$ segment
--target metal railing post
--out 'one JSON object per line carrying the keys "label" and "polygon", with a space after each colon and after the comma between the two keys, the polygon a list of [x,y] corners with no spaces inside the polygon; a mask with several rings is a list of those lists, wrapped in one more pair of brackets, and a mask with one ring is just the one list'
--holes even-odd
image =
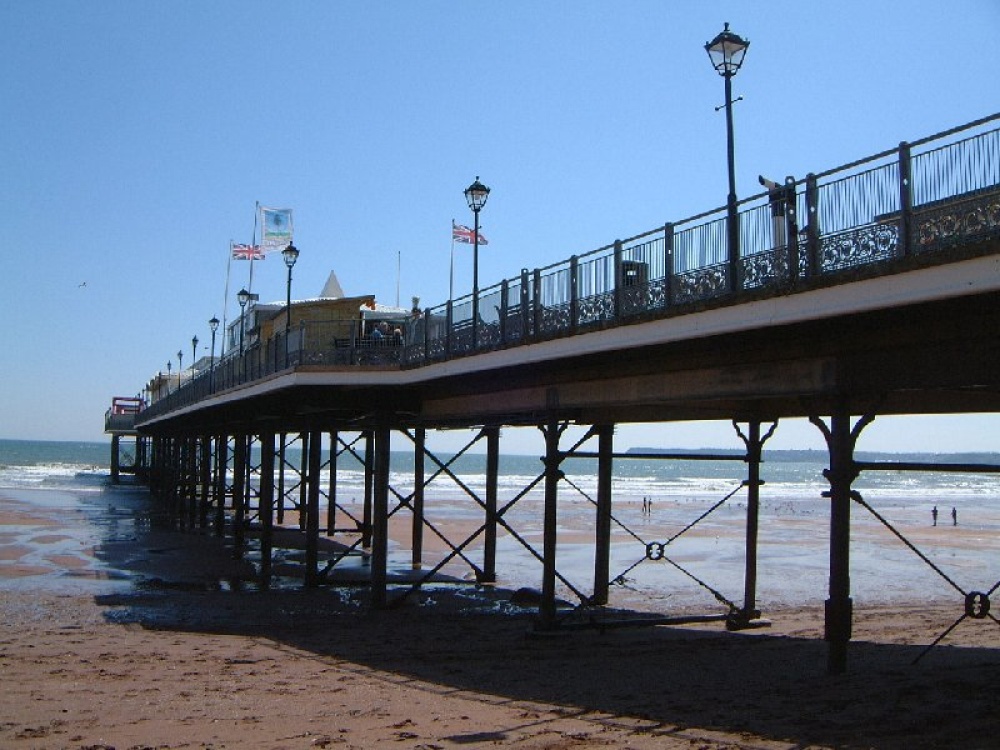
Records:
{"label": "metal railing post", "polygon": [[622,255],[622,242],[616,238],[614,244],[613,258],[614,276],[614,303],[613,312],[615,320],[619,320],[623,317],[624,301],[624,285]]}
{"label": "metal railing post", "polygon": [[787,240],[788,256],[788,280],[791,285],[799,278],[799,260],[800,250],[798,236],[797,201],[796,183],[794,177],[788,176],[785,180],[784,194],[785,208],[785,232]]}
{"label": "metal railing post", "polygon": [[522,268],[520,278],[520,297],[519,301],[522,326],[522,339],[527,340],[530,338],[532,317],[531,319],[529,276],[528,269]]}
{"label": "metal railing post", "polygon": [[453,301],[449,299],[446,306],[446,333],[445,348],[446,356],[450,358],[452,354],[452,339],[453,317]]}
{"label": "metal railing post", "polygon": [[579,309],[579,261],[578,256],[574,255],[570,259],[569,274],[570,296],[569,304],[570,306],[570,319],[569,328],[571,333],[576,333],[578,327]]}
{"label": "metal railing post", "polygon": [[664,296],[665,307],[668,308],[672,305],[673,290],[674,242],[674,223],[666,222],[664,229],[664,252],[665,256],[664,263],[665,275],[663,292]]}
{"label": "metal railing post", "polygon": [[305,328],[305,320],[301,320],[299,328],[298,357],[297,365],[301,365],[304,361]]}
{"label": "metal railing post", "polygon": [[536,337],[540,336],[542,327],[541,282],[541,269],[535,269],[533,276],[532,313],[533,325],[533,332]]}
{"label": "metal railing post", "polygon": [[501,344],[507,344],[507,326],[508,306],[509,284],[508,280],[504,279],[501,283],[501,301],[499,313],[499,340]]}
{"label": "metal railing post", "polygon": [[903,256],[908,256],[912,253],[911,240],[912,208],[912,166],[910,145],[906,142],[901,142],[899,146],[899,181],[900,209],[901,213],[899,242]]}
{"label": "metal railing post", "polygon": [[423,340],[424,356],[424,362],[428,361],[430,358],[430,332],[431,312],[431,308],[427,307],[424,312]]}
{"label": "metal railing post", "polygon": [[807,276],[812,277],[820,275],[822,270],[820,254],[819,229],[818,194],[817,178],[814,173],[809,173],[806,178],[806,195],[807,217],[806,233],[807,251]]}

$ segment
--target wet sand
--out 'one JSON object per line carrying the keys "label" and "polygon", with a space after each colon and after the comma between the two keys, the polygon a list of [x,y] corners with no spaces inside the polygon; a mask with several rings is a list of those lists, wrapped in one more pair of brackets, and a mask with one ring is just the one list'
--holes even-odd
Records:
{"label": "wet sand", "polygon": [[[264,591],[242,583],[250,573],[223,542],[208,535],[174,532],[143,494],[113,488],[83,497],[17,491],[0,500],[0,746],[15,748],[303,748],[318,747],[483,748],[801,748],[996,748],[1000,714],[994,691],[1000,679],[1000,628],[995,620],[964,618],[960,603],[907,601],[872,608],[857,602],[847,675],[827,676],[821,598],[766,612],[772,627],[733,634],[714,624],[563,632],[542,636],[533,631],[534,612],[511,605],[507,591],[464,587],[435,587],[391,610],[371,611],[360,587],[306,591],[296,585]],[[913,660],[960,618],[959,624],[915,665]]]}

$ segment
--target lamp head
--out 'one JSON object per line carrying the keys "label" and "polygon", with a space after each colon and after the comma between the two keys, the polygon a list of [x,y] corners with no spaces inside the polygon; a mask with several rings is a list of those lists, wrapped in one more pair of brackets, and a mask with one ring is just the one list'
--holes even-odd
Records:
{"label": "lamp head", "polygon": [[242,309],[245,305],[249,302],[251,294],[243,287],[237,294],[238,303]]}
{"label": "lamp head", "polygon": [[298,249],[290,241],[288,245],[282,252],[282,254],[285,264],[289,269],[293,267],[297,260],[299,253]]}
{"label": "lamp head", "polygon": [[485,204],[489,195],[490,189],[481,183],[477,175],[475,182],[464,191],[465,196],[470,209],[477,214]]}
{"label": "lamp head", "polygon": [[749,42],[729,30],[729,25],[727,21],[723,30],[710,42],[706,43],[705,48],[716,71],[724,77],[732,77],[737,73],[743,63],[744,57],[749,46]]}
{"label": "lamp head", "polygon": [[218,329],[220,322],[214,315],[209,321],[210,330],[214,334]]}

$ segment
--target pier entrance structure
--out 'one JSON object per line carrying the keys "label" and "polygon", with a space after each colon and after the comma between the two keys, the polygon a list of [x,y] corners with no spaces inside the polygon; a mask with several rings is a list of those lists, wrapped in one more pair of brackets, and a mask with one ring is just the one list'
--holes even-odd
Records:
{"label": "pier entrance structure", "polygon": [[[262,572],[269,573],[277,512],[296,509],[306,545],[307,582],[317,583],[334,568],[338,556],[364,549],[371,559],[370,596],[377,606],[391,601],[386,562],[389,520],[401,507],[414,512],[413,560],[420,565],[426,475],[450,469],[425,448],[426,431],[475,426],[486,445],[486,484],[482,526],[469,541],[447,542],[449,558],[465,557],[472,538],[483,542],[482,558],[469,561],[481,583],[496,579],[496,528],[511,532],[495,494],[501,427],[535,425],[544,435],[543,469],[533,485],[543,493],[541,549],[532,549],[543,567],[538,626],[558,628],[557,587],[568,587],[592,605],[607,602],[611,485],[615,424],[687,420],[732,420],[748,448],[747,590],[742,605],[731,603],[724,619],[734,628],[753,623],[757,493],[761,452],[771,430],[782,418],[807,417],[815,423],[829,446],[830,565],[826,620],[831,672],[844,671],[851,632],[850,536],[853,483],[861,471],[878,468],[855,461],[854,446],[863,428],[881,415],[1000,412],[1000,132],[998,115],[825,172],[787,180],[739,204],[740,255],[728,255],[725,207],[545,267],[522,272],[474,295],[413,312],[399,338],[377,344],[359,333],[332,337],[318,321],[293,321],[247,351],[230,354],[207,373],[149,405],[136,418],[137,429],[151,444],[151,481],[157,494],[176,504],[179,517],[231,529],[238,548],[248,533],[261,535]],[[573,455],[596,459],[594,591],[579,592],[559,574],[556,557],[561,463]],[[359,516],[346,516],[336,496],[337,461],[360,461],[366,476],[365,502]],[[391,487],[389,443],[394,432],[414,444],[413,491],[405,495]],[[977,617],[987,616],[994,586],[964,599]],[[320,538],[334,538],[343,525],[359,538],[324,554]],[[567,424],[585,426],[587,444],[565,445]],[[289,467],[285,451],[294,442],[302,465]],[[663,544],[649,546],[648,555],[670,556]],[[330,511],[321,535],[321,497]]]}
{"label": "pier entrance structure", "polygon": [[136,424],[136,418],[146,404],[141,397],[125,397],[117,396],[112,398],[112,403],[105,415],[105,432],[112,436],[110,463],[111,478],[113,483],[118,483],[122,473],[133,474],[139,472],[146,463],[145,449],[147,443],[140,439]]}

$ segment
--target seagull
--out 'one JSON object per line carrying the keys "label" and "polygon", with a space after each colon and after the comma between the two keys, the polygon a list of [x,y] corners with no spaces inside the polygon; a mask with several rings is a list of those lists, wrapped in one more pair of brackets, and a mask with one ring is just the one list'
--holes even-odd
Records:
{"label": "seagull", "polygon": [[78,285],[78,288],[82,288],[87,286],[87,282],[85,280]]}

